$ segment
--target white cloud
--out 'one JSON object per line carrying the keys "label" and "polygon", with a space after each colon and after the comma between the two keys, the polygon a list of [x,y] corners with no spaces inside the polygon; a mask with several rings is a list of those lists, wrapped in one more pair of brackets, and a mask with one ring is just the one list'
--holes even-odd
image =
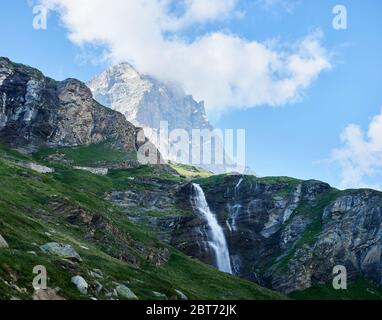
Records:
{"label": "white cloud", "polygon": [[185,19],[191,22],[196,21],[200,22],[225,18],[234,8],[237,0],[208,0],[210,1],[202,0],[185,0],[186,8],[186,13],[183,19]]}
{"label": "white cloud", "polygon": [[295,7],[299,4],[301,0],[257,0],[256,4],[270,10],[281,9],[288,12],[288,13],[292,13]]}
{"label": "white cloud", "polygon": [[367,187],[381,189],[381,184],[368,184],[368,180],[378,177],[382,174],[382,107],[381,112],[372,119],[369,125],[367,133],[363,132],[360,126],[351,123],[341,134],[341,140],[344,145],[340,148],[332,150],[331,161],[340,164],[342,171],[342,176],[341,187],[346,188]]}
{"label": "white cloud", "polygon": [[209,116],[215,116],[221,114],[231,108],[247,108],[262,105],[278,106],[295,102],[319,75],[323,71],[331,68],[328,52],[322,47],[320,33],[316,32],[287,46],[252,41],[226,32],[218,31],[200,34],[195,40],[190,41],[181,36],[189,29],[204,24],[231,18],[237,15],[235,5],[237,0],[183,0],[183,10],[181,15],[176,15],[171,11],[176,0],[39,0],[54,10],[58,11],[64,24],[68,28],[70,40],[79,45],[102,44],[108,48],[109,58],[114,62],[127,61],[133,64],[139,71],[150,74],[162,80],[180,83],[186,92],[194,95],[197,100],[205,100]]}

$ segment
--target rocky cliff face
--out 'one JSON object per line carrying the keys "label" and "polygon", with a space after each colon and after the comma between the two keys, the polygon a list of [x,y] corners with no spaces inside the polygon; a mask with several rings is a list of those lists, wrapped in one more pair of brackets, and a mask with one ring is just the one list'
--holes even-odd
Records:
{"label": "rocky cliff face", "polygon": [[27,152],[31,152],[43,147],[63,146],[68,147],[106,142],[116,148],[127,150],[136,150],[136,129],[131,123],[127,122],[123,115],[102,106],[92,98],[92,93],[86,85],[75,79],[68,79],[59,83],[46,77],[40,72],[32,68],[14,63],[5,58],[0,58],[0,140],[11,146]]}
{"label": "rocky cliff face", "polygon": [[[260,179],[249,176],[219,176],[201,181],[211,210],[215,213],[224,231],[228,244],[233,272],[237,275],[278,291],[286,293],[306,289],[314,285],[331,283],[333,276],[333,267],[339,265],[346,266],[349,280],[365,278],[381,286],[382,280],[382,193],[370,190],[346,191],[339,191],[322,182],[314,181],[303,181],[286,178],[268,178]],[[161,234],[167,229],[167,238],[170,243],[188,254],[214,266],[215,261],[212,251],[206,246],[208,226],[202,217],[194,214],[174,218],[164,217],[151,222]],[[190,203],[191,187],[187,184],[177,194],[178,201],[184,210],[192,210]]]}

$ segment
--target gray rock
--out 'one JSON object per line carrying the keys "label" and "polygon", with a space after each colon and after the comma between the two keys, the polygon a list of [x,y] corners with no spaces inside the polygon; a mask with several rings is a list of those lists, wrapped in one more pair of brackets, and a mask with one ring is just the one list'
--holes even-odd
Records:
{"label": "gray rock", "polygon": [[122,284],[119,284],[115,289],[116,296],[123,299],[134,300],[138,300],[138,297],[126,286]]}
{"label": "gray rock", "polygon": [[75,166],[74,169],[79,170],[86,171],[96,175],[102,176],[106,176],[108,173],[108,168],[99,168],[87,167],[83,167]]}
{"label": "gray rock", "polygon": [[72,276],[71,282],[76,285],[77,288],[81,294],[86,295],[88,290],[89,286],[85,279],[80,276],[74,276],[73,278]]}
{"label": "gray rock", "polygon": [[4,238],[0,235],[0,249],[4,249],[9,247],[8,243],[6,242]]}
{"label": "gray rock", "polygon": [[48,167],[33,163],[23,163],[22,166],[26,168],[30,169],[39,173],[46,174],[55,172],[54,171],[54,169]]}
{"label": "gray rock", "polygon": [[175,291],[180,299],[181,300],[188,300],[188,298],[184,293],[179,290],[176,289]]}
{"label": "gray rock", "polygon": [[41,250],[45,253],[62,257],[63,258],[79,262],[83,261],[82,260],[79,254],[75,251],[71,245],[58,243],[52,242],[54,243],[48,243],[40,247]]}

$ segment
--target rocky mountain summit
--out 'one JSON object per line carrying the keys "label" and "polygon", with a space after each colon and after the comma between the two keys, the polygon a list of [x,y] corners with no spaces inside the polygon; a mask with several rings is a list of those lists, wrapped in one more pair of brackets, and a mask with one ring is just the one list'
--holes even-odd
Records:
{"label": "rocky mountain summit", "polygon": [[184,94],[180,88],[175,85],[166,84],[146,75],[142,75],[138,72],[128,63],[122,63],[112,67],[93,79],[88,84],[94,95],[95,99],[104,105],[125,115],[130,122],[139,127],[147,128],[160,129],[160,121],[167,121],[170,131],[174,129],[186,129],[190,134],[192,129],[197,129],[212,128],[207,118],[203,102],[196,102],[192,96]]}

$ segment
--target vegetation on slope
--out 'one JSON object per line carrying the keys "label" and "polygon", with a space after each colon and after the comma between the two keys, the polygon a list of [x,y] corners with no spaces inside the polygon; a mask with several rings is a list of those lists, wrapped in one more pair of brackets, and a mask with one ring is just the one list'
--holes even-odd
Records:
{"label": "vegetation on slope", "polygon": [[78,166],[103,167],[101,166],[109,167],[125,161],[131,161],[136,160],[136,153],[129,151],[124,151],[111,148],[107,142],[102,142],[104,143],[68,148],[49,148],[40,150],[34,154],[34,158],[38,161],[49,163],[66,163],[74,166]]}
{"label": "vegetation on slope", "polygon": [[207,178],[213,176],[213,173],[210,172],[198,167],[181,164],[176,163],[172,162],[169,162],[170,167],[171,167],[181,176],[185,178]]}
{"label": "vegetation on slope", "polygon": [[[144,169],[114,171],[105,177],[96,176],[90,173],[71,169],[65,166],[58,168],[54,174],[41,174],[21,166],[28,158],[2,147],[0,151],[0,233],[9,244],[9,248],[0,249],[0,299],[22,298],[31,299],[33,294],[32,281],[36,275],[31,272],[36,265],[46,266],[48,273],[48,287],[58,290],[59,295],[68,299],[91,298],[108,299],[118,283],[125,284],[141,299],[158,299],[158,292],[169,298],[179,298],[178,289],[191,299],[279,299],[280,295],[260,287],[253,283],[238,279],[218,271],[186,256],[174,249],[165,245],[155,238],[150,231],[131,223],[126,215],[103,198],[103,194],[121,183],[120,171],[130,177],[139,175]],[[50,242],[57,242],[71,245],[81,255],[83,262],[77,263],[40,252],[40,246]],[[81,275],[89,284],[88,294],[83,296],[71,282],[71,277]],[[92,274],[101,271],[101,278],[95,278]],[[168,257],[162,258],[161,253],[168,251]],[[94,221],[102,220],[102,224],[95,224]],[[98,292],[99,284],[103,286]]]}

